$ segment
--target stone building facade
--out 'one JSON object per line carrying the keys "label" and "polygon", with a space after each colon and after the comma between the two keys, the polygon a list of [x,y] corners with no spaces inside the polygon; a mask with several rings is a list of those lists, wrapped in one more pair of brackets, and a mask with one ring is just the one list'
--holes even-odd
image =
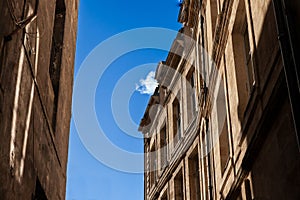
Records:
{"label": "stone building facade", "polygon": [[18,1],[14,0],[2,0],[0,4],[0,133],[0,199],[65,199],[66,173],[69,133],[71,113],[71,105],[75,51],[77,27],[77,17],[78,1],[52,0],[47,1],[35,0]]}
{"label": "stone building facade", "polygon": [[300,5],[299,1],[285,0],[183,0],[178,20],[183,24],[171,48],[166,61],[159,63],[156,72],[156,78],[159,84],[149,102],[139,128],[144,135],[145,167],[144,181],[145,187],[145,200],[171,200],[230,199],[234,200],[271,199],[300,199],[300,181],[299,112],[300,92],[299,75],[299,21]]}

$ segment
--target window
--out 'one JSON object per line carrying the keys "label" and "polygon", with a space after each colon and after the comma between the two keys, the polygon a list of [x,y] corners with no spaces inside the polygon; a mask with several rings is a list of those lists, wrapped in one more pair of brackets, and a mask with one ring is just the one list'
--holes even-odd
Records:
{"label": "window", "polygon": [[4,67],[5,57],[5,46],[3,41],[2,40],[1,38],[0,43],[0,89],[2,89],[1,83],[2,77],[2,71]]}
{"label": "window", "polygon": [[237,188],[236,195],[231,199],[236,200],[244,200],[243,197],[241,187]]}
{"label": "window", "polygon": [[[199,10],[200,5],[200,1],[198,0],[194,0],[186,3],[190,4],[189,8],[188,23],[186,25],[191,28],[196,27],[197,24],[198,26],[198,12],[200,9]],[[194,33],[192,37],[195,38],[195,37]],[[196,31],[193,32],[196,33]]]}
{"label": "window", "polygon": [[194,66],[190,71],[187,76],[187,84],[186,89],[187,93],[187,109],[188,119],[188,123],[192,122],[192,121],[196,115],[196,92],[195,87],[194,70]]}
{"label": "window", "polygon": [[168,198],[167,189],[163,194],[161,198],[161,200],[168,200]]}
{"label": "window", "polygon": [[247,81],[247,91],[249,95],[251,92],[251,88],[254,82],[253,73],[253,69],[251,56],[250,43],[249,39],[248,24],[246,19],[245,22],[243,26],[243,36],[244,54],[244,60],[247,71],[246,69],[247,74],[248,72],[247,76],[248,80]]}
{"label": "window", "polygon": [[211,73],[211,68],[209,67],[209,63],[210,57],[208,54],[208,47],[207,30],[207,26],[206,19],[204,15],[201,15],[201,28],[200,26],[201,32],[200,31],[201,36],[201,40],[199,37],[199,40],[201,44],[201,50],[200,48],[201,55],[200,60],[201,58],[201,65],[200,70],[201,70],[200,74],[201,74],[203,78],[206,83],[209,81],[210,71]]}
{"label": "window", "polygon": [[151,168],[150,170],[151,165],[150,160],[150,155],[149,151],[150,153],[149,143],[149,139],[146,139],[145,143],[144,152],[148,152],[144,155],[144,164],[146,167],[146,173],[145,171],[146,176],[145,181],[145,185],[146,193],[148,194],[150,191],[151,186],[150,179],[151,179],[150,176]]}
{"label": "window", "polygon": [[241,193],[240,192],[236,198],[236,200],[243,200]]}
{"label": "window", "polygon": [[214,39],[216,26],[217,25],[216,22],[217,24],[218,8],[218,3],[217,1],[219,0],[210,0],[211,17],[211,23],[212,21],[211,27],[212,25],[211,29],[212,27],[212,36]]}
{"label": "window", "polygon": [[55,15],[53,32],[52,39],[52,44],[50,61],[49,72],[53,90],[54,96],[54,104],[52,114],[52,125],[54,129],[56,125],[57,109],[58,105],[59,83],[61,67],[62,62],[63,42],[64,36],[65,20],[66,10],[64,2],[64,0],[57,0],[56,3]]}
{"label": "window", "polygon": [[150,159],[150,188],[155,185],[157,174],[156,176],[157,168],[157,163],[156,150],[155,145],[154,143],[153,147],[152,147],[149,155]]}
{"label": "window", "polygon": [[[1,120],[2,115],[3,103],[4,90],[2,86],[2,71],[4,67],[5,56],[4,49],[5,48],[3,44],[2,45],[2,41],[0,41],[0,51],[1,49],[0,54],[0,125],[1,125],[2,119]],[[1,127],[3,126],[0,126]]]}
{"label": "window", "polygon": [[227,117],[226,104],[225,97],[225,93],[223,79],[221,79],[220,82],[217,98],[217,103],[216,101],[217,108],[218,128],[219,139],[220,151],[221,169],[223,174],[229,160],[229,141],[228,134]]}
{"label": "window", "polygon": [[44,190],[38,178],[36,180],[36,184],[35,191],[34,195],[32,199],[35,200],[47,200],[47,198]]}
{"label": "window", "polygon": [[167,163],[167,143],[168,139],[167,136],[166,125],[164,125],[162,129],[160,131],[160,150],[161,168],[162,170],[166,167]]}
{"label": "window", "polygon": [[201,72],[200,72],[204,78],[206,80],[207,80],[206,73],[206,50],[207,48],[206,43],[207,39],[206,32],[205,26],[206,27],[205,19],[202,14],[201,17],[201,21],[200,30],[201,38],[199,38],[199,42],[201,43],[201,47],[200,51],[201,53],[201,57],[200,59],[202,60],[201,65]]}
{"label": "window", "polygon": [[193,200],[200,200],[201,196],[200,195],[200,186],[199,167],[199,162],[197,148],[195,148],[188,160],[189,174],[190,195],[190,199]]}
{"label": "window", "polygon": [[175,200],[183,200],[184,198],[184,194],[183,181],[183,177],[182,170],[180,170],[176,176],[174,180],[175,194]]}
{"label": "window", "polygon": [[244,117],[244,113],[249,100],[250,95],[252,91],[253,86],[255,82],[254,77],[253,67],[251,53],[249,33],[246,13],[244,0],[240,0],[239,6],[238,7],[235,21],[234,26],[232,38],[233,48],[235,67],[236,83],[238,91],[237,93],[239,98],[238,113],[239,118],[241,122]]}
{"label": "window", "polygon": [[[222,173],[223,174],[229,161],[229,143],[227,127],[227,122],[226,122],[225,122],[222,129],[221,128],[221,132],[219,136],[220,148],[221,165]],[[227,117],[226,120],[227,121]]]}
{"label": "window", "polygon": [[247,179],[245,181],[245,190],[246,200],[252,200],[251,185],[250,181],[251,180]]}
{"label": "window", "polygon": [[175,100],[173,102],[173,136],[174,148],[176,144],[177,144],[181,137],[181,117],[180,108],[180,104],[177,98],[175,98]]}

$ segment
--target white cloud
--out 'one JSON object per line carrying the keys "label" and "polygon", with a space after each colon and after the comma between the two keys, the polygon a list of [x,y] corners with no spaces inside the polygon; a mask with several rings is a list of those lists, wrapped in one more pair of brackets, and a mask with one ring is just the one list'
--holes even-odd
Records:
{"label": "white cloud", "polygon": [[146,94],[151,95],[153,94],[155,90],[158,85],[158,84],[154,77],[155,77],[155,72],[151,70],[145,79],[141,79],[139,80],[139,84],[136,84],[136,91],[140,92],[142,94]]}

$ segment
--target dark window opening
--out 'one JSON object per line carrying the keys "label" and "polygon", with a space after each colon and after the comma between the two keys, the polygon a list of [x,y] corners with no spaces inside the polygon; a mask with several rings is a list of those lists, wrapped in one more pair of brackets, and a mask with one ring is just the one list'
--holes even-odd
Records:
{"label": "dark window opening", "polygon": [[239,188],[237,196],[234,198],[232,199],[239,200],[243,200],[241,192],[241,189]]}
{"label": "dark window opening", "polygon": [[161,169],[164,169],[166,167],[167,163],[167,146],[168,140],[167,136],[166,125],[164,125],[160,132],[160,143],[161,159]]}
{"label": "dark window opening", "polygon": [[183,177],[182,170],[180,170],[176,176],[174,180],[175,194],[175,200],[183,200],[184,198],[184,194],[183,181]]}
{"label": "dark window opening", "polygon": [[201,37],[201,42],[200,40],[201,46],[201,66],[201,70],[200,74],[201,74],[205,82],[208,82],[209,80],[210,74],[209,59],[210,61],[209,56],[207,52],[208,50],[207,51],[208,43],[207,45],[208,39],[207,40],[208,35],[207,30],[207,24],[206,19],[202,14],[201,17],[201,26],[200,24],[201,33],[200,31]]}
{"label": "dark window opening", "polygon": [[221,79],[217,98],[217,106],[218,130],[219,138],[220,152],[221,166],[222,174],[223,174],[225,170],[229,160],[229,143],[228,132],[227,117],[226,104],[225,97],[225,93],[223,79]]}
{"label": "dark window opening", "polygon": [[59,85],[61,66],[62,62],[63,44],[64,35],[65,21],[66,10],[64,0],[57,0],[56,3],[54,26],[52,40],[51,56],[50,61],[49,72],[53,90],[54,96],[54,103],[52,117],[52,125],[54,129],[56,125],[57,108],[58,104]]}
{"label": "dark window opening", "polygon": [[188,119],[188,123],[192,122],[192,121],[196,115],[196,92],[195,85],[194,72],[194,68],[192,68],[188,74],[187,77],[187,89],[186,87],[187,95],[187,107]]}
{"label": "dark window opening", "polygon": [[36,179],[36,184],[35,191],[34,195],[33,200],[47,200],[47,198],[44,190],[39,180],[40,179]]}
{"label": "dark window opening", "polygon": [[177,98],[175,98],[175,100],[173,102],[173,137],[174,147],[177,144],[181,137],[181,119],[180,108],[180,104]]}
{"label": "dark window opening", "polygon": [[251,89],[253,84],[254,84],[253,71],[252,60],[251,56],[250,41],[249,39],[248,24],[246,19],[245,22],[243,29],[243,35],[244,53],[244,60],[248,75],[247,76],[248,79],[247,88],[248,93],[251,93]]}
{"label": "dark window opening", "polygon": [[149,157],[150,155],[150,187],[154,186],[156,181],[156,176],[157,176],[156,172],[157,172],[156,168],[157,164],[156,151],[155,144],[151,149],[150,153]]}
{"label": "dark window opening", "polygon": [[252,200],[251,187],[251,185],[249,184],[251,184],[249,179],[246,179],[245,182],[245,186],[246,200]]}
{"label": "dark window opening", "polygon": [[188,164],[189,166],[189,174],[190,192],[190,199],[193,200],[199,200],[201,199],[200,190],[200,184],[199,167],[199,160],[198,156],[197,147],[193,152],[189,158]]}
{"label": "dark window opening", "polygon": [[212,36],[214,39],[216,26],[217,25],[218,9],[218,4],[217,0],[210,0],[211,12],[212,28]]}
{"label": "dark window opening", "polygon": [[167,191],[165,191],[161,198],[161,200],[168,200],[168,196]]}

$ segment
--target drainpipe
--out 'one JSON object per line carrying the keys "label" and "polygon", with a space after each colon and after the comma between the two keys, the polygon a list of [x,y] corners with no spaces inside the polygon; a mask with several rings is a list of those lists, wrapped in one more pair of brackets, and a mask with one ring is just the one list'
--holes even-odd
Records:
{"label": "drainpipe", "polygon": [[207,159],[208,169],[208,179],[209,179],[208,183],[209,195],[209,199],[212,200],[213,200],[213,188],[212,183],[211,166],[211,162],[210,158],[211,152],[210,154],[211,148],[210,150],[211,144],[210,137],[209,133],[210,134],[208,130],[209,130],[209,119],[206,119],[206,128],[207,142],[206,140],[207,144],[207,157],[208,161]]}
{"label": "drainpipe", "polygon": [[287,13],[288,12],[285,7],[285,4],[283,0],[272,0],[276,22],[278,36],[283,64],[287,86],[289,99],[290,101],[294,126],[297,139],[298,147],[299,152],[300,150],[300,123],[296,123],[300,121],[300,88],[298,71],[299,69],[296,62],[293,46],[293,40],[291,35],[289,23]]}

